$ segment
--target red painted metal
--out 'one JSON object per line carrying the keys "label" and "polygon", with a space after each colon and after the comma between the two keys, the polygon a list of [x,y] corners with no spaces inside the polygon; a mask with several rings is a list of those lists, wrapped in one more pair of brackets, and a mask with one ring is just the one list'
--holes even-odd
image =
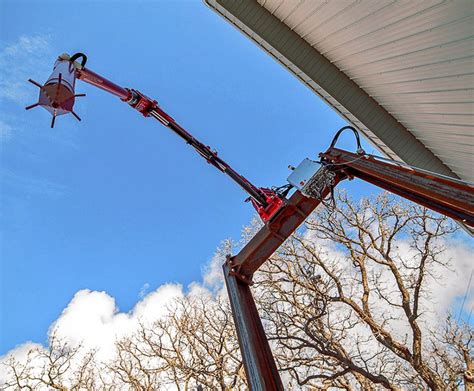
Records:
{"label": "red painted metal", "polygon": [[[285,199],[271,189],[257,187],[237,172],[228,164],[218,156],[217,152],[199,141],[183,128],[170,116],[159,107],[157,101],[150,98],[137,90],[124,88],[112,82],[104,77],[85,67],[87,57],[82,53],[77,53],[71,57],[66,54],[60,55],[54,67],[66,67],[70,72],[71,83],[61,84],[61,73],[58,81],[54,76],[54,72],[46,85],[42,86],[38,83],[31,81],[40,88],[40,101],[36,104],[28,106],[27,110],[40,105],[52,110],[53,115],[52,126],[56,115],[63,114],[70,112],[80,121],[79,117],[73,110],[74,98],[82,95],[74,95],[75,78],[79,79],[114,95],[127,103],[146,117],[153,117],[172,130],[194,148],[206,161],[231,178],[245,191],[249,194],[253,205],[264,222],[268,221],[277,211]],[[76,63],[75,59],[82,58],[82,64]]]}
{"label": "red painted metal", "polygon": [[284,200],[277,195],[272,189],[264,188],[259,189],[265,196],[267,205],[265,206],[259,204],[252,198],[250,198],[251,203],[258,213],[261,218],[263,222],[268,222],[271,218],[278,210],[283,204]]}
{"label": "red painted metal", "polygon": [[369,155],[360,155],[336,148],[331,148],[327,151],[320,154],[323,163],[331,170],[343,172],[350,177],[357,177],[398,195],[452,218],[474,228],[474,186],[458,180],[417,169],[380,161]]}
{"label": "red painted metal", "polygon": [[[320,170],[328,170],[336,174],[332,185],[320,190],[321,197],[325,198],[342,179],[357,177],[429,208],[470,226],[474,226],[474,186],[446,177],[442,177],[419,170],[377,160],[370,156],[357,154],[331,147],[328,151],[320,154],[323,165]],[[309,198],[297,191],[289,199],[282,203],[278,210],[240,252],[231,258],[232,270],[242,281],[250,282],[253,274],[294,231],[321,202],[321,199]]]}
{"label": "red painted metal", "polygon": [[283,202],[277,193],[270,189],[256,187],[242,175],[238,173],[229,165],[218,156],[217,152],[199,141],[188,132],[181,126],[169,115],[160,108],[157,101],[150,98],[139,91],[134,89],[126,89],[119,86],[106,79],[102,76],[86,68],[82,68],[77,70],[77,78],[100,88],[117,96],[128,103],[139,112],[146,117],[153,117],[172,130],[190,145],[210,164],[233,179],[241,188],[249,194],[253,205],[265,223],[276,212]]}
{"label": "red painted metal", "polygon": [[[278,210],[257,233],[241,250],[238,254],[230,258],[231,272],[243,281],[249,283],[253,274],[306,219],[313,210],[321,203],[321,199],[309,198],[297,191],[287,200],[286,200]],[[330,193],[331,189],[329,186],[321,190],[322,199]],[[334,178],[334,186],[346,176],[341,173]]]}
{"label": "red painted metal", "polygon": [[[282,390],[283,386],[254,301],[250,288],[253,274],[304,221],[315,208],[321,203],[321,199],[305,197],[301,192],[297,191],[280,206],[278,210],[237,255],[229,257],[223,267],[226,285],[231,303],[233,316],[247,379],[251,390]],[[320,190],[321,197],[325,198],[331,191],[331,187],[327,186]],[[337,174],[332,183],[334,187],[340,180],[344,178],[344,174]],[[322,167],[319,172],[325,174],[326,168]]]}
{"label": "red painted metal", "polygon": [[121,87],[100,75],[87,68],[76,69],[76,77],[81,80],[95,86],[112,94],[120,98],[121,100],[126,101],[130,98],[130,92],[125,88]]}
{"label": "red painted metal", "polygon": [[146,117],[152,116],[174,132],[183,139],[197,151],[199,155],[205,159],[210,164],[233,179],[241,188],[249,194],[252,204],[257,211],[265,223],[276,212],[283,202],[283,200],[277,193],[270,189],[264,188],[259,188],[254,185],[242,175],[235,171],[232,167],[219,157],[217,151],[199,141],[181,126],[170,116],[159,107],[157,101],[151,99],[137,90],[131,89],[128,103]]}
{"label": "red painted metal", "polygon": [[249,180],[234,170],[231,166],[218,156],[217,151],[199,141],[174,120],[174,119],[159,107],[157,101],[153,100],[140,92],[131,88],[128,103],[139,112],[146,117],[152,116],[174,132],[183,139],[197,151],[199,155],[205,159],[210,164],[233,179],[241,188],[249,194],[252,204],[257,211],[265,223],[278,209],[282,205],[283,200],[277,193],[270,189],[264,188],[259,188],[252,184]]}
{"label": "red painted metal", "polygon": [[223,269],[234,321],[236,327],[239,344],[242,348],[241,351],[248,384],[250,390],[254,390],[279,391],[284,389],[259,315],[249,285],[243,282],[230,272],[230,268],[228,264],[224,264]]}

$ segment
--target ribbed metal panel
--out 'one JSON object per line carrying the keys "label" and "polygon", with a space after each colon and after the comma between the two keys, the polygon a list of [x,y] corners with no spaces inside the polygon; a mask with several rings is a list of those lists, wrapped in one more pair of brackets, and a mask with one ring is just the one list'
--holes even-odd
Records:
{"label": "ribbed metal panel", "polygon": [[[463,1],[396,1],[387,0],[369,1],[338,0],[332,1],[261,0],[259,3],[353,80],[461,178],[474,182],[474,2],[469,0]],[[310,85],[310,81],[296,69],[288,67]],[[332,102],[330,96],[320,94],[338,110],[338,103]],[[343,113],[345,108],[339,107]],[[374,142],[381,143],[374,138]]]}

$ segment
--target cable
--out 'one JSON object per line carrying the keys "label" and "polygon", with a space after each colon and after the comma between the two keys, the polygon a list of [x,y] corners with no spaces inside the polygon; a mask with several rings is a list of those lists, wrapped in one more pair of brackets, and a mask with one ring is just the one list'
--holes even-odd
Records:
{"label": "cable", "polygon": [[467,297],[469,292],[472,279],[474,273],[474,269],[472,269],[470,275],[470,276],[467,287],[466,286],[466,291],[464,295],[462,303],[460,309],[457,321],[459,323],[464,307]]}
{"label": "cable", "polygon": [[361,145],[360,138],[358,131],[353,127],[351,126],[345,126],[338,130],[331,143],[330,148],[334,148],[336,144],[340,135],[343,131],[348,129],[352,131],[355,136],[357,145],[357,153],[360,154],[366,154]]}
{"label": "cable", "polygon": [[340,163],[328,163],[324,161],[320,161],[321,164],[327,166],[346,166],[346,165],[357,161],[362,159],[366,156],[365,153],[364,154],[352,160],[346,162]]}
{"label": "cable", "polygon": [[70,57],[69,62],[70,60],[72,64],[73,63],[80,57],[82,57],[81,63],[80,63],[82,68],[84,67],[87,61],[87,56],[83,53],[77,52],[79,53],[76,53]]}
{"label": "cable", "polygon": [[293,187],[293,185],[289,184],[285,184],[287,185],[277,186],[273,186],[271,189],[282,198],[285,198],[291,190]]}

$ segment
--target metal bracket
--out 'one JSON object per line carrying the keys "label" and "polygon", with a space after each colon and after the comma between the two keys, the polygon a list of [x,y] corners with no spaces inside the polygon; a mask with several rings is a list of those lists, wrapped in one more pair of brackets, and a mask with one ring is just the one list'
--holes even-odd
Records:
{"label": "metal bracket", "polygon": [[253,274],[249,276],[242,274],[240,271],[241,266],[240,265],[236,265],[234,261],[234,257],[230,255],[226,255],[226,262],[229,267],[229,275],[235,276],[238,279],[244,283],[250,286],[253,285]]}

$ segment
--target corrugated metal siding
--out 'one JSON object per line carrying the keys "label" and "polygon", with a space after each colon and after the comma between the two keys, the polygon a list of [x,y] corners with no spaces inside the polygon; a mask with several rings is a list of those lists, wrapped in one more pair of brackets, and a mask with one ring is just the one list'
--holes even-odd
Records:
{"label": "corrugated metal siding", "polygon": [[[474,22],[474,1],[392,1],[388,0],[370,1],[335,0],[331,1],[310,0],[259,0],[261,5],[302,38],[352,79],[460,177],[474,182]],[[287,64],[291,70],[345,116],[357,124],[345,110],[297,68]],[[369,135],[377,145],[381,142],[368,130]]]}
{"label": "corrugated metal siding", "polygon": [[[263,48],[285,67],[291,70],[295,75],[298,78],[318,95],[325,100],[344,118],[362,131],[362,132],[377,149],[387,156],[398,161],[399,157],[388,147],[369,129],[356,118],[353,114],[337,101],[334,97],[329,94],[309,76],[304,73],[282,54],[276,50],[244,23],[225,7],[216,0],[204,0],[207,4],[222,16],[229,22],[248,36],[252,40]],[[232,3],[237,5],[244,13],[249,2]],[[260,19],[256,19],[255,23],[259,23]],[[303,52],[302,54],[304,57],[307,53]]]}

